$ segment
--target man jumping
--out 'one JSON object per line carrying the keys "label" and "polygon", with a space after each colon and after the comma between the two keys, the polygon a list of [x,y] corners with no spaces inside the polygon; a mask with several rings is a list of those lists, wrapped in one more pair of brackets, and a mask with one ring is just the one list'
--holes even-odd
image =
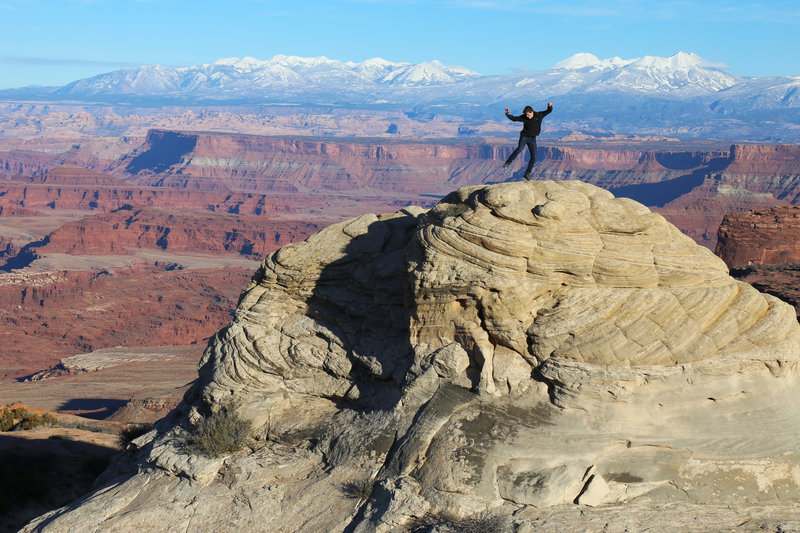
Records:
{"label": "man jumping", "polygon": [[548,102],[546,110],[537,112],[530,105],[524,108],[523,115],[515,116],[511,115],[508,108],[505,109],[505,113],[508,119],[514,121],[524,123],[520,136],[518,146],[510,155],[503,166],[505,170],[511,163],[523,150],[526,145],[529,151],[530,156],[524,177],[527,181],[531,179],[531,171],[536,159],[536,152],[537,148],[536,137],[540,132],[542,119],[553,110],[552,103]]}

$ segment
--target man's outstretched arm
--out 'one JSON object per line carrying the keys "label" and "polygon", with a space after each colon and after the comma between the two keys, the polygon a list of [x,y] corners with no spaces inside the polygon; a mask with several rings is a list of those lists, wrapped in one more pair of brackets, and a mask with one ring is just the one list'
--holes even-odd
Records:
{"label": "man's outstretched arm", "polygon": [[511,115],[509,109],[505,107],[505,114],[509,120],[516,121],[522,121],[523,117],[523,115],[517,116]]}

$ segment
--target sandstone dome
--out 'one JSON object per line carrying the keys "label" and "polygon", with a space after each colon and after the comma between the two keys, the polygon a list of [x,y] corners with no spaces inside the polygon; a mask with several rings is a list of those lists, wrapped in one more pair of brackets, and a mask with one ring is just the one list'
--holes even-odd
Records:
{"label": "sandstone dome", "polygon": [[[731,278],[724,263],[646,207],[585,183],[544,181],[469,187],[453,192],[428,212],[412,207],[390,215],[368,215],[339,223],[267,257],[241,296],[234,320],[211,340],[200,364],[199,379],[176,411],[136,442],[137,452],[122,456],[99,490],[82,501],[34,521],[27,530],[62,531],[80,525],[83,530],[405,531],[438,517],[460,519],[481,514],[502,518],[509,531],[524,531],[552,509],[583,530],[571,509],[586,509],[586,518],[625,508],[668,509],[660,514],[626,515],[626,526],[678,523],[669,505],[697,506],[706,513],[721,506],[776,505],[800,501],[800,460],[798,456],[800,327],[791,306]],[[230,402],[258,429],[248,450],[215,459],[189,455],[181,445],[187,432],[207,414]],[[375,487],[367,497],[352,498],[341,488],[360,479]],[[552,517],[552,531],[565,525]]]}

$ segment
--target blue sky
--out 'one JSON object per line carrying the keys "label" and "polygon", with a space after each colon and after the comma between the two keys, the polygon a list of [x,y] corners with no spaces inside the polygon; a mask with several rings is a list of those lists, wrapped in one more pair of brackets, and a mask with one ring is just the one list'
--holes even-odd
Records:
{"label": "blue sky", "polygon": [[145,64],[184,66],[211,62],[222,57],[253,57],[264,60],[280,54],[358,61],[376,57],[398,62],[418,62],[436,59],[450,65],[461,65],[486,75],[507,73],[520,69],[540,70],[581,51],[605,58],[616,56],[627,59],[650,55],[666,57],[680,51],[693,52],[710,61],[727,64],[731,73],[748,76],[800,75],[800,3],[795,0],[745,2],[714,0],[670,0],[658,1],[608,0],[601,2],[578,0],[293,0],[0,0],[0,89],[33,85],[56,85],[121,68]]}

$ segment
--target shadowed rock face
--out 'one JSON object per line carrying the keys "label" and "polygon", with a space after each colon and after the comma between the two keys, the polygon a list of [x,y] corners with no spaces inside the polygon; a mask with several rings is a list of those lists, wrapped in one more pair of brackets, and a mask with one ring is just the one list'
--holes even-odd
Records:
{"label": "shadowed rock face", "polygon": [[[525,182],[459,189],[428,212],[412,208],[390,215],[367,215],[335,225],[268,256],[241,297],[234,321],[211,341],[201,362],[200,379],[173,415],[138,441],[137,474],[109,473],[108,485],[72,510],[59,511],[28,527],[56,531],[79,526],[121,530],[193,528],[284,531],[394,531],[408,529],[416,520],[446,512],[463,517],[488,510],[522,526],[537,519],[523,510],[571,503],[586,505],[678,501],[703,504],[756,502],[772,504],[800,499],[800,460],[796,453],[800,398],[797,380],[800,331],[792,307],[729,277],[724,263],[641,205],[581,182]],[[259,430],[251,450],[215,460],[189,455],[180,445],[187,431],[207,412],[232,399]],[[370,479],[375,485],[368,500],[349,499],[343,486]],[[670,512],[663,525],[675,525],[681,519]]]}

